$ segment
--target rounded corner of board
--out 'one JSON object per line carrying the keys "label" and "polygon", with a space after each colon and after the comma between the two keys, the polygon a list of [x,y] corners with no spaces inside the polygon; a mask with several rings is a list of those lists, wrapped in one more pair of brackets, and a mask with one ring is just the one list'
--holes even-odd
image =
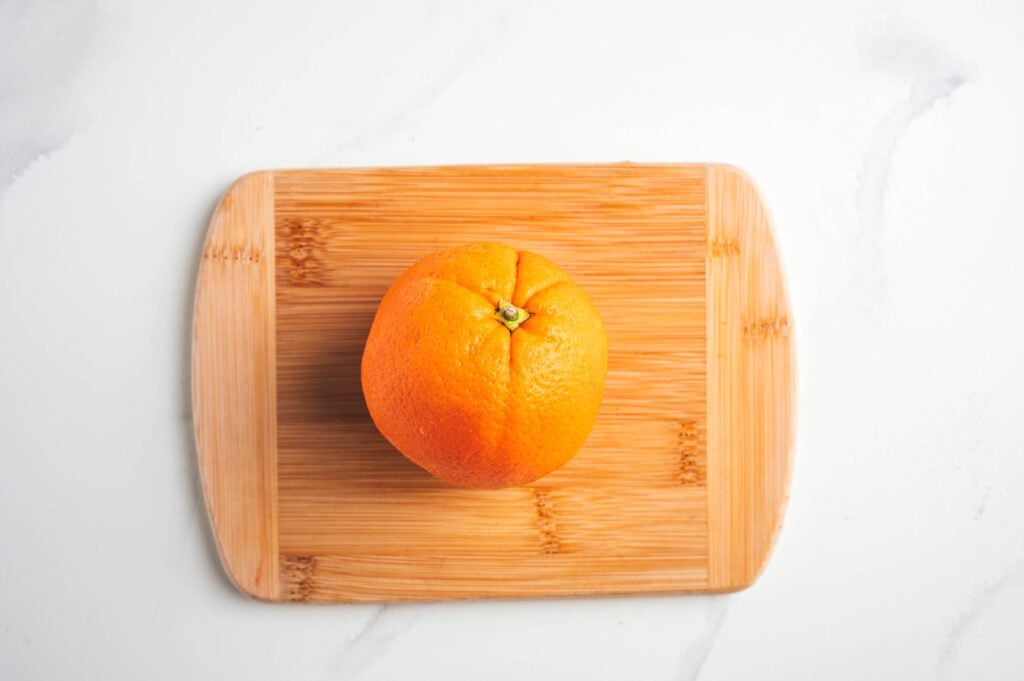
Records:
{"label": "rounded corner of board", "polygon": [[760,193],[757,189],[757,185],[750,173],[740,166],[728,163],[709,163],[704,165],[707,173],[730,178],[734,181],[741,183],[755,190],[760,197]]}
{"label": "rounded corner of board", "polygon": [[241,596],[257,601],[267,603],[276,603],[282,600],[278,589],[277,578],[277,571],[264,570],[262,565],[253,566],[249,561],[249,556],[239,552],[232,554],[225,551],[225,546],[215,526],[214,529],[215,541],[221,567],[230,584]]}
{"label": "rounded corner of board", "polygon": [[275,171],[260,170],[246,173],[234,179],[221,196],[214,210],[209,223],[207,241],[217,238],[223,229],[258,229],[266,226],[261,223],[249,223],[245,225],[232,224],[239,215],[239,207],[262,201],[268,197],[273,200]]}
{"label": "rounded corner of board", "polygon": [[224,195],[225,197],[232,196],[234,197],[251,192],[258,192],[265,191],[266,185],[273,183],[275,171],[269,170],[257,170],[242,174],[235,179],[229,186]]}
{"label": "rounded corner of board", "polygon": [[762,542],[758,542],[756,547],[751,551],[745,564],[736,569],[725,572],[721,571],[716,575],[709,575],[709,586],[708,593],[715,594],[727,594],[740,592],[748,590],[760,581],[775,550],[783,521],[786,505],[784,502],[778,510],[774,531],[770,532],[766,540]]}

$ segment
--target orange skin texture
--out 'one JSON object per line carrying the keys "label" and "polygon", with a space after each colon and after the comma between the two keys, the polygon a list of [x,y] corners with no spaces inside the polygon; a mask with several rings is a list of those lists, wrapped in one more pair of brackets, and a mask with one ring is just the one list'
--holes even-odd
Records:
{"label": "orange skin texture", "polygon": [[[604,389],[607,364],[607,338],[599,313],[584,292],[556,265],[540,255],[493,243],[477,243],[430,254],[405,271],[391,286],[379,306],[364,349],[361,368],[362,387],[370,414],[379,431],[405,456],[435,476],[459,486],[496,489],[530,483],[564,465],[583,445],[596,420]],[[526,310],[530,316],[513,331],[495,316],[502,301]]]}

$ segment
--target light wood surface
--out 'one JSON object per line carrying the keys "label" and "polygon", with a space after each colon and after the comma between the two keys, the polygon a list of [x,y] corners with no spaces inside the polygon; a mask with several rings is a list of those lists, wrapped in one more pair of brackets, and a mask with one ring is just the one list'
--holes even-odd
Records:
{"label": "light wood surface", "polygon": [[764,566],[781,525],[788,496],[792,452],[795,385],[791,321],[787,297],[767,214],[754,186],[744,174],[733,168],[717,166],[707,168],[707,193],[709,245],[707,263],[708,392],[708,585],[711,590],[731,591],[751,584]]}
{"label": "light wood surface", "polygon": [[[630,593],[700,592],[742,588],[754,580],[774,541],[787,495],[793,418],[791,323],[770,229],[758,195],[742,173],[725,166],[620,164],[584,166],[521,166],[275,171],[248,175],[231,188],[215,214],[200,270],[194,328],[193,393],[200,474],[224,566],[242,591],[264,599],[331,602]],[[374,430],[361,395],[358,362],[378,302],[395,276],[428,252],[481,239],[542,253],[559,264],[586,290],[606,321],[610,369],[598,423],[584,448],[567,466],[529,486],[498,491],[465,490],[437,481],[401,456]]]}
{"label": "light wood surface", "polygon": [[202,255],[197,284],[193,328],[192,365],[192,403],[200,477],[213,530],[226,571],[238,588],[257,597],[272,599],[278,596],[277,459],[275,290],[274,273],[274,182],[272,174],[256,173],[241,177],[222,199],[214,215]]}

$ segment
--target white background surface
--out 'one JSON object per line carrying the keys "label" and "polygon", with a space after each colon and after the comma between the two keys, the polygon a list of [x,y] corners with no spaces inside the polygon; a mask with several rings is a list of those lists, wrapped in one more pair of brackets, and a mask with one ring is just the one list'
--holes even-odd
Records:
{"label": "white background surface", "polygon": [[[706,679],[1020,679],[1024,674],[1019,615],[1024,609],[1024,284],[1020,198],[1024,181],[1024,5],[1018,2],[925,3],[265,2],[7,2],[0,7],[0,674],[5,679]],[[759,584],[732,596],[595,599],[388,606],[290,607],[248,601],[231,590],[216,561],[197,488],[188,396],[188,348],[192,289],[201,239],[217,197],[237,175],[258,168],[483,162],[622,161],[719,161],[740,164],[758,180],[774,214],[795,308],[800,364],[799,438],[791,504],[777,550]]]}

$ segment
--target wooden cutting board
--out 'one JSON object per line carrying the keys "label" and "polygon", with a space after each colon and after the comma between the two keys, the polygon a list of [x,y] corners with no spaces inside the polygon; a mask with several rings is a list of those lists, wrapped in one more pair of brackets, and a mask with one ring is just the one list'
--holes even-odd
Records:
{"label": "wooden cutting board", "polygon": [[[206,503],[224,568],[241,591],[265,600],[347,602],[492,597],[728,591],[749,586],[763,567],[781,524],[790,478],[795,386],[790,312],[768,218],[755,188],[743,173],[729,166],[619,164],[267,171],[244,176],[229,189],[214,214],[200,264],[195,304],[192,359],[193,407],[199,466]],[[399,455],[373,427],[361,394],[359,370],[362,348],[378,303],[395,276],[428,252],[479,240],[497,241],[543,254],[563,267],[588,293],[606,321],[609,346],[607,389],[597,424],[585,446],[567,466],[529,486],[497,491],[460,490],[435,479]]]}

